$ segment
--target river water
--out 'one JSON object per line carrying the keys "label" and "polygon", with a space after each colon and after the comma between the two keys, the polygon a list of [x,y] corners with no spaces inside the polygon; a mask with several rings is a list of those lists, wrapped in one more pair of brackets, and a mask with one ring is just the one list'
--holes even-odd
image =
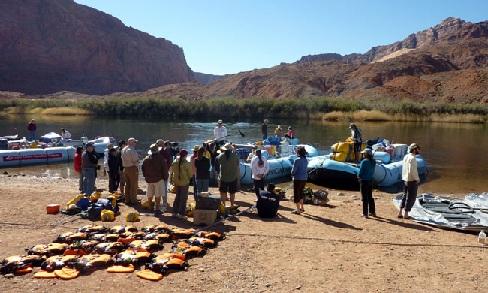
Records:
{"label": "river water", "polygon": [[[454,193],[459,194],[488,191],[488,129],[487,125],[454,123],[373,122],[375,123],[359,123],[364,138],[384,137],[393,142],[406,143],[416,142],[421,146],[423,155],[429,166],[430,173],[427,182],[421,186],[420,192],[435,192],[447,194]],[[158,138],[162,138],[180,142],[184,147],[190,148],[212,137],[215,122],[187,121],[182,122],[176,121],[138,120],[88,117],[64,117],[54,116],[34,117],[17,115],[0,117],[0,135],[14,134],[16,130],[22,135],[26,134],[26,125],[28,120],[35,118],[38,124],[38,134],[56,131],[63,127],[68,129],[73,134],[73,138],[101,136],[112,136],[118,139],[126,139],[131,136],[139,139],[139,148],[146,148]],[[291,123],[302,143],[312,144],[323,152],[327,152],[332,144],[349,136],[348,124],[344,123],[305,121],[270,121],[270,133],[276,124],[281,124],[284,129]],[[238,143],[252,142],[260,139],[260,123],[248,122],[224,121],[228,129],[230,141]],[[22,173],[49,176],[73,176],[72,163],[55,165],[26,167],[1,170],[15,173]],[[239,131],[245,135],[243,138]]]}

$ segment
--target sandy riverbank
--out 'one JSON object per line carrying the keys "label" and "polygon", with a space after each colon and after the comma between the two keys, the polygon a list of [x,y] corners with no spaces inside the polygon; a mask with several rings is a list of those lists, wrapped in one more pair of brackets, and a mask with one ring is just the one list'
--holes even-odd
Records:
{"label": "sandy riverbank", "polygon": [[[357,192],[345,192],[331,191],[331,200],[328,207],[306,206],[306,213],[299,215],[291,214],[292,203],[283,201],[279,219],[263,221],[254,214],[245,213],[237,218],[220,224],[218,228],[227,231],[228,238],[204,257],[191,260],[189,271],[170,275],[158,283],[140,280],[134,275],[111,275],[102,271],[70,281],[50,280],[34,280],[31,275],[9,279],[1,278],[0,292],[55,292],[124,291],[139,292],[153,290],[169,292],[288,292],[298,290],[309,292],[428,292],[436,291],[453,292],[488,291],[488,284],[483,281],[488,272],[488,268],[484,265],[488,259],[487,251],[479,246],[475,235],[443,230],[396,218],[396,211],[391,202],[391,195],[375,191],[378,219],[365,220],[361,218],[361,201]],[[76,180],[70,179],[42,178],[29,176],[9,177],[0,174],[0,258],[23,253],[25,248],[38,244],[51,242],[59,233],[72,230],[90,222],[76,217],[46,215],[45,206],[49,203],[64,203],[76,193]],[[176,226],[190,226],[189,222],[173,219],[167,213],[162,217],[142,216],[140,226],[162,221]],[[254,196],[250,193],[241,192],[237,197],[243,210],[253,202]],[[104,179],[97,184],[102,187],[108,185]],[[131,209],[122,205],[122,215]],[[116,223],[122,223],[123,217],[118,217]]]}

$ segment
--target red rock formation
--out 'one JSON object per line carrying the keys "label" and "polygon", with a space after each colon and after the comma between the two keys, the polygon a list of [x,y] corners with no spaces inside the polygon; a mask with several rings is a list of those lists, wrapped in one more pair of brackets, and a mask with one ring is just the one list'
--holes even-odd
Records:
{"label": "red rock formation", "polygon": [[185,60],[183,49],[162,38],[157,38],[124,25],[121,21],[100,11],[78,4],[71,0],[1,0],[0,5],[0,91],[16,91],[32,94],[45,94],[64,90],[92,94],[104,94],[123,91],[141,91],[167,84],[193,81],[193,75]]}

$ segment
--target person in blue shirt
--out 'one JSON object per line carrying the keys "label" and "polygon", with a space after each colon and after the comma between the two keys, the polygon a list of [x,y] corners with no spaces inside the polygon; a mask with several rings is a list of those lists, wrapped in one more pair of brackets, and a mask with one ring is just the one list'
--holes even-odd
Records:
{"label": "person in blue shirt", "polygon": [[363,155],[363,159],[360,164],[358,178],[360,182],[360,189],[362,197],[363,207],[363,217],[367,219],[370,215],[376,217],[375,210],[375,202],[372,193],[373,184],[373,179],[375,168],[376,163],[373,157],[372,150],[367,148],[361,152]]}
{"label": "person in blue shirt", "polygon": [[308,161],[306,158],[306,151],[304,147],[300,146],[296,150],[298,158],[294,162],[291,174],[293,178],[294,194],[294,202],[296,205],[296,210],[293,211],[293,213],[298,214],[304,212],[303,202],[304,196],[303,191],[305,187],[308,177],[307,169],[308,165]]}

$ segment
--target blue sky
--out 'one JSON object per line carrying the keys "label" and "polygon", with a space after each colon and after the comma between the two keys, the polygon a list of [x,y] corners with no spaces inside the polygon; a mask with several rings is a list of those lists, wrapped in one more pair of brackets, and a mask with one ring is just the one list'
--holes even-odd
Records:
{"label": "blue sky", "polygon": [[411,33],[433,26],[449,16],[454,16],[473,22],[479,22],[488,18],[488,0],[361,0],[338,0],[334,1],[304,0],[249,0],[245,1],[233,0],[136,0],[76,0],[76,2],[101,10],[122,20],[125,24],[158,37],[164,37],[183,48],[187,62],[194,71],[217,74],[232,73],[277,65],[282,62],[294,62],[304,55],[331,52],[345,54],[356,52],[363,53],[373,46],[386,44],[402,39]]}

